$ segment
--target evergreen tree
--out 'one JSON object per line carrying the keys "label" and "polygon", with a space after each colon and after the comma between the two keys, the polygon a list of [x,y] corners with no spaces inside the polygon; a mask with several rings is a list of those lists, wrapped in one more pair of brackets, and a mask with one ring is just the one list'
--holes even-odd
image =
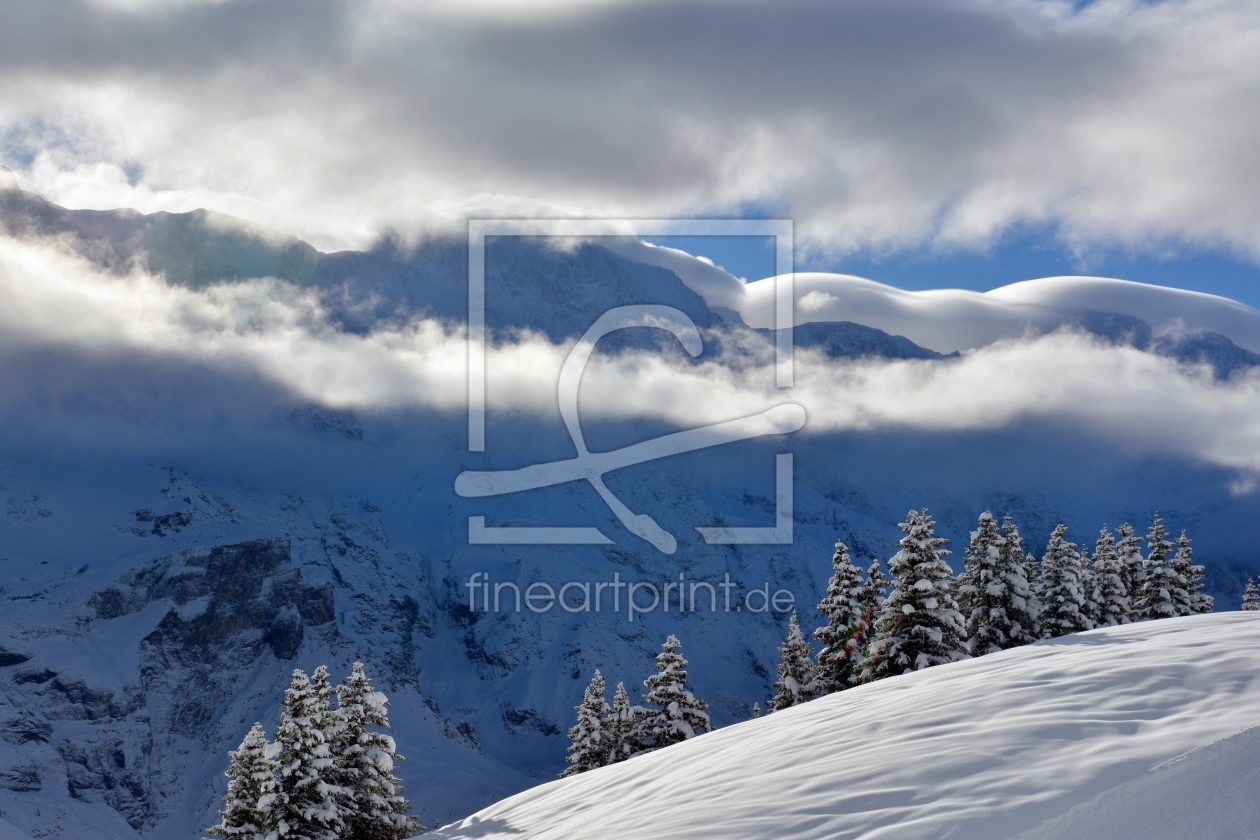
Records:
{"label": "evergreen tree", "polygon": [[605,701],[605,681],[597,669],[591,682],[585,691],[582,703],[575,707],[578,722],[567,732],[570,742],[567,759],[568,766],[560,775],[564,778],[609,764],[612,746],[607,729],[607,719],[612,710]]}
{"label": "evergreen tree", "polygon": [[1131,611],[1129,598],[1125,585],[1126,573],[1116,549],[1115,538],[1105,524],[1096,543],[1093,564],[1093,572],[1097,607],[1096,626],[1113,626],[1130,623]]}
{"label": "evergreen tree", "polygon": [[1128,619],[1128,623],[1139,621],[1143,619],[1140,602],[1147,575],[1145,563],[1141,552],[1140,541],[1131,525],[1126,522],[1117,529],[1119,538],[1116,548],[1123,577],[1123,583],[1128,595]]}
{"label": "evergreen tree", "polygon": [[1185,580],[1180,580],[1171,562],[1174,544],[1167,539],[1168,534],[1157,511],[1147,536],[1148,555],[1145,564],[1145,577],[1139,590],[1138,609],[1143,620],[1178,616],[1177,602],[1184,599],[1180,593],[1184,591]]}
{"label": "evergreen tree", "polygon": [[1193,563],[1193,550],[1190,545],[1191,541],[1183,530],[1176,542],[1177,550],[1171,562],[1172,567],[1178,579],[1184,582],[1184,602],[1178,594],[1175,599],[1179,616],[1213,612],[1214,598],[1202,593],[1204,567]]}
{"label": "evergreen tree", "polygon": [[1245,587],[1242,603],[1242,610],[1247,611],[1260,611],[1260,592],[1253,578],[1249,578]]}
{"label": "evergreen tree", "polygon": [[272,750],[278,767],[280,792],[277,826],[285,840],[338,840],[345,828],[337,800],[343,793],[334,783],[334,760],[325,733],[330,724],[327,671],[322,665],[314,674],[314,684],[301,669],[295,670],[281,707],[281,721]]}
{"label": "evergreen tree", "polygon": [[818,610],[827,618],[828,624],[815,630],[812,636],[824,646],[818,654],[818,665],[813,692],[814,697],[845,689],[851,684],[855,663],[865,642],[866,630],[873,614],[868,608],[867,588],[861,580],[861,573],[851,560],[845,542],[837,541],[832,559],[833,573],[829,583],[827,595],[818,606]]}
{"label": "evergreen tree", "polygon": [[899,526],[905,534],[899,544],[901,550],[889,561],[893,582],[892,590],[883,605],[879,621],[879,634],[872,642],[861,673],[863,683],[966,658],[963,622],[953,593],[953,572],[943,558],[950,553],[941,547],[948,541],[933,535],[934,523],[925,507],[921,513],[910,510],[906,521]]}
{"label": "evergreen tree", "polygon": [[276,833],[280,794],[275,776],[276,766],[266,755],[268,745],[262,725],[256,722],[235,752],[229,752],[229,767],[226,774],[231,778],[224,798],[225,806],[220,813],[221,823],[208,830],[208,834],[234,840],[265,840]]}
{"label": "evergreen tree", "polygon": [[873,617],[868,622],[868,627],[881,610],[888,587],[887,581],[880,569],[879,559],[875,559],[868,568],[866,573],[865,592],[863,601],[865,613]]}
{"label": "evergreen tree", "polygon": [[752,709],[752,718],[755,719],[762,717],[762,710],[760,706],[759,702],[754,702]]}
{"label": "evergreen tree", "polygon": [[768,703],[772,710],[781,710],[807,701],[812,699],[815,674],[815,668],[811,649],[799,627],[795,611],[790,616],[787,639],[779,649],[778,681],[773,684],[779,693]]}
{"label": "evergreen tree", "polygon": [[957,586],[959,607],[965,621],[968,648],[974,657],[1035,641],[1031,631],[1034,623],[1028,611],[1031,592],[1024,576],[1023,558],[1004,550],[1005,542],[991,513],[986,511],[980,515],[978,528],[972,532],[964,557],[964,569]]}
{"label": "evergreen tree", "polygon": [[1080,580],[1080,560],[1075,544],[1064,540],[1068,526],[1060,524],[1054,530],[1041,561],[1042,614],[1041,625],[1043,638],[1052,638],[1092,628],[1083,608],[1085,597]]}
{"label": "evergreen tree", "polygon": [[370,728],[388,729],[388,701],[384,694],[374,691],[361,662],[355,662],[345,684],[335,688],[339,706],[331,715],[327,730],[335,759],[333,782],[342,790],[339,799],[344,824],[343,837],[359,840],[405,840],[424,830],[416,817],[409,814],[410,807],[401,782],[393,773],[394,765],[402,760],[390,735]]}
{"label": "evergreen tree", "polygon": [[662,646],[662,652],[656,658],[655,664],[657,672],[646,679],[644,685],[648,689],[645,700],[649,707],[645,712],[643,731],[653,750],[683,741],[709,730],[710,725],[706,702],[697,698],[687,688],[687,662],[678,652],[682,644],[671,634]]}
{"label": "evergreen tree", "polygon": [[1025,554],[1022,547],[1022,537],[1012,517],[1008,514],[1004,516],[1002,529],[1001,564],[1003,568],[1021,571],[1027,592],[1023,612],[1018,615],[1012,615],[1012,622],[1017,621],[1024,632],[1023,638],[1030,642],[1040,638],[1039,616],[1041,608],[1039,589],[1039,569],[1035,557]]}
{"label": "evergreen tree", "polygon": [[1084,543],[1079,546],[1079,555],[1078,559],[1080,583],[1083,597],[1081,608],[1081,612],[1087,623],[1091,629],[1097,627],[1100,614],[1102,597],[1091,564],[1091,560],[1088,548]]}
{"label": "evergreen tree", "polygon": [[608,716],[609,748],[608,764],[616,763],[632,757],[645,750],[641,720],[644,710],[632,705],[623,683],[618,683],[613,702]]}

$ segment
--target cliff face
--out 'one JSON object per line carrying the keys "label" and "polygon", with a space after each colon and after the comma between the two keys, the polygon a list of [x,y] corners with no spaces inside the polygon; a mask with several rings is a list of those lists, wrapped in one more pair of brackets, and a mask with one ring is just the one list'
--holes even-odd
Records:
{"label": "cliff face", "polygon": [[39,791],[45,786],[64,787],[75,800],[109,805],[138,830],[151,829],[170,814],[185,786],[184,769],[173,757],[188,754],[190,744],[201,740],[223,707],[266,656],[290,661],[302,645],[307,629],[335,634],[332,584],[308,585],[291,562],[288,538],[271,538],[215,547],[187,549],[149,561],[86,599],[95,616],[76,618],[77,632],[113,637],[115,627],[139,616],[154,625],[124,657],[138,666],[119,686],[77,669],[55,670],[57,655],[25,658],[11,676],[19,706],[0,723],[6,742],[25,753],[28,745],[50,745],[59,761],[41,762],[38,754],[14,761],[0,775],[0,784],[12,791]]}

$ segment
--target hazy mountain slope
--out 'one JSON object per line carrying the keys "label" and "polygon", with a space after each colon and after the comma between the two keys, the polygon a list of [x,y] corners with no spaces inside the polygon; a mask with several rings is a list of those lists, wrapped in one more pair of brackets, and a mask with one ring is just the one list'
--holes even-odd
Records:
{"label": "hazy mountain slope", "polygon": [[1121,837],[1225,839],[1260,833],[1260,751],[1260,619],[1248,613],[1169,620],[1080,634],[859,687],[620,764],[531,790],[495,805],[436,835],[453,838],[711,838],[795,840],[846,838],[1063,838],[1109,840]]}
{"label": "hazy mountain slope", "polygon": [[312,246],[291,236],[281,235],[226,215],[204,210],[181,213],[158,212],[146,215],[133,210],[67,210],[32,193],[0,185],[0,231],[13,236],[57,238],[94,262],[111,270],[128,271],[133,265],[168,278],[170,282],[199,289],[218,281],[276,277],[301,285],[309,283],[320,255]]}

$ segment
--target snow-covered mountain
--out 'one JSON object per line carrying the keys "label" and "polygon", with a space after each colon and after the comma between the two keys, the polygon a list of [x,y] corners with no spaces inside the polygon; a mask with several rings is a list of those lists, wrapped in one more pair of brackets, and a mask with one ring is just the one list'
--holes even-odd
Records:
{"label": "snow-covered mountain", "polygon": [[1260,616],[1237,614],[1174,619],[1083,633],[862,686],[734,726],[625,762],[541,786],[501,802],[433,835],[440,838],[563,840],[592,837],[814,840],[845,838],[1036,840],[1229,840],[1260,835]]}
{"label": "snow-covered mountain", "polygon": [[[1139,305],[1097,299],[1089,284],[1038,331],[1068,323],[1103,338],[1039,343],[1053,373],[1063,347],[1152,380],[1148,401],[1125,406],[1099,427],[1037,399],[1050,382],[1019,372],[1033,387],[1015,414],[973,421],[970,394],[944,408],[926,387],[938,376],[993,378],[1013,356],[988,364],[970,339],[931,341],[914,325],[939,319],[970,336],[973,321],[948,314],[880,321],[874,306],[800,314],[821,301],[808,281],[798,291],[798,388],[767,392],[768,405],[798,400],[812,415],[803,432],[735,443],[620,469],[605,476],[608,486],[632,511],[648,513],[680,543],[670,556],[628,532],[587,482],[574,482],[496,498],[464,499],[452,489],[461,471],[511,468],[574,456],[556,407],[555,377],[573,339],[610,306],[663,302],[686,314],[704,333],[705,353],[689,360],[674,342],[626,338],[621,369],[604,353],[581,382],[584,407],[604,398],[600,386],[645,394],[632,411],[582,418],[591,450],[602,451],[696,424],[677,417],[739,416],[718,401],[727,379],[755,381],[774,348],[768,326],[740,301],[760,293],[698,261],[624,240],[573,245],[502,239],[487,246],[487,319],[506,370],[491,374],[486,453],[467,451],[462,334],[467,302],[467,243],[438,240],[335,255],[214,215],[69,211],[14,189],[0,189],[0,222],[23,239],[0,243],[0,675],[0,828],[34,836],[192,838],[213,820],[225,758],[255,719],[271,727],[290,669],[327,663],[340,678],[358,657],[391,698],[404,780],[425,823],[460,817],[557,774],[575,705],[594,668],[636,690],[666,634],[681,637],[695,686],[722,728],[746,719],[753,701],[766,701],[787,613],[723,610],[579,613],[477,610],[466,584],[478,571],[496,583],[647,581],[734,582],[733,604],[765,586],[791,592],[809,628],[838,537],[861,559],[890,557],[907,508],[928,506],[957,551],[983,509],[1012,514],[1035,552],[1060,520],[1090,544],[1102,523],[1146,525],[1157,508],[1174,531],[1187,528],[1220,608],[1235,607],[1245,578],[1260,571],[1259,536],[1245,422],[1256,403],[1247,308],[1175,331]],[[786,545],[709,546],[696,527],[774,525],[776,454],[794,454],[794,543]],[[597,526],[611,545],[470,545],[470,516],[492,526]],[[1203,416],[1167,397],[1172,386],[1221,404],[1211,435],[1185,427]],[[924,393],[926,422],[904,411],[894,423],[862,419]],[[993,339],[1021,335],[1027,324],[1011,315]],[[165,284],[130,277],[133,268],[162,274]],[[1159,354],[1214,368],[1177,368]],[[66,285],[48,271],[78,273]]]}

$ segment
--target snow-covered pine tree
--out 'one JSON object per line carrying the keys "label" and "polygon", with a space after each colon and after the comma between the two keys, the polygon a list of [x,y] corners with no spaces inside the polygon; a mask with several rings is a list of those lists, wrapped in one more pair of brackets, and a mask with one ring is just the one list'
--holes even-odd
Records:
{"label": "snow-covered pine tree", "polygon": [[986,511],[980,515],[977,529],[971,533],[964,559],[965,566],[957,587],[959,607],[965,622],[968,649],[974,657],[1035,641],[1032,631],[1034,622],[1028,612],[1028,604],[1031,594],[1024,572],[1022,555],[1005,551],[1005,542],[991,513]]}
{"label": "snow-covered pine tree", "polygon": [[867,625],[872,625],[875,617],[880,613],[888,587],[888,583],[880,568],[879,559],[874,559],[866,572],[865,591],[863,603],[867,614],[873,616]]}
{"label": "snow-covered pine tree", "polygon": [[1035,557],[1025,554],[1022,545],[1022,537],[1012,517],[1007,513],[1003,518],[1002,535],[1003,539],[1001,564],[1004,568],[1021,571],[1026,586],[1025,607],[1024,612],[1017,617],[1012,616],[1012,621],[1017,621],[1025,632],[1023,637],[1029,641],[1034,641],[1040,638],[1039,616],[1041,609],[1039,590],[1039,567]]}
{"label": "snow-covered pine tree", "polygon": [[338,800],[341,791],[333,784],[334,760],[325,733],[330,724],[329,716],[327,669],[322,666],[314,672],[314,683],[299,669],[295,670],[281,706],[281,722],[274,742],[268,752],[278,766],[280,793],[277,823],[285,840],[338,840],[344,830]]}
{"label": "snow-covered pine tree", "polygon": [[1145,564],[1145,576],[1139,595],[1137,607],[1143,620],[1178,616],[1177,602],[1183,600],[1185,581],[1180,579],[1172,565],[1173,543],[1167,539],[1168,533],[1157,511],[1146,538],[1149,552]]}
{"label": "snow-covered pine tree", "polygon": [[356,661],[344,685],[337,686],[338,707],[331,715],[327,731],[335,758],[333,782],[342,790],[339,800],[343,814],[344,829],[342,837],[358,840],[406,840],[425,830],[411,811],[401,781],[393,773],[394,766],[402,760],[390,735],[370,728],[389,729],[388,701],[383,693],[374,691],[362,663]]}
{"label": "snow-covered pine tree", "polygon": [[1093,561],[1093,571],[1097,608],[1096,626],[1104,627],[1130,623],[1131,610],[1129,598],[1124,581],[1127,576],[1116,550],[1115,538],[1105,524],[1096,543]]}
{"label": "snow-covered pine tree", "polygon": [[1183,529],[1176,542],[1177,550],[1170,564],[1178,578],[1184,582],[1185,603],[1180,602],[1180,595],[1175,595],[1178,616],[1213,612],[1214,598],[1202,593],[1204,572],[1204,567],[1193,563],[1193,550],[1186,533]]}
{"label": "snow-covered pine tree", "polygon": [[[832,561],[833,574],[829,582],[827,595],[818,606],[818,611],[826,617],[828,624],[813,631],[814,638],[825,646],[817,654],[818,664],[812,695],[820,696],[848,688],[855,673],[855,663],[859,658],[866,639],[866,629],[874,615],[868,609],[867,587],[863,584],[860,570],[853,564],[844,541],[837,541]],[[877,566],[874,574],[879,574]]]}
{"label": "snow-covered pine tree", "polygon": [[225,805],[220,814],[221,822],[207,831],[209,835],[238,840],[266,840],[276,832],[280,792],[275,778],[276,766],[266,755],[268,744],[262,725],[255,722],[236,751],[228,753],[229,767],[226,773],[230,778],[224,799]]}
{"label": "snow-covered pine tree", "polygon": [[759,702],[754,702],[751,712],[752,718],[756,719],[762,717],[762,710],[760,706]]}
{"label": "snow-covered pine tree", "polygon": [[1143,620],[1140,604],[1141,595],[1146,579],[1147,571],[1141,551],[1140,541],[1131,525],[1126,522],[1119,527],[1117,533],[1119,538],[1116,548],[1122,574],[1123,583],[1128,594],[1128,613],[1129,623]]}
{"label": "snow-covered pine tree", "polygon": [[933,536],[934,523],[925,507],[921,513],[911,510],[905,522],[899,525],[904,534],[899,544],[901,550],[888,562],[893,580],[892,590],[884,601],[879,621],[880,634],[871,643],[861,674],[861,682],[868,683],[887,677],[967,658],[962,617],[958,611],[953,589],[953,572],[943,558],[950,553],[942,548],[947,540]]}
{"label": "snow-covered pine tree", "polygon": [[677,638],[671,634],[662,646],[662,652],[656,656],[655,664],[657,672],[646,679],[644,684],[648,691],[644,699],[649,708],[645,710],[642,731],[650,743],[651,749],[657,749],[683,741],[710,730],[710,723],[706,703],[687,689],[687,661],[678,652],[682,645]]}
{"label": "snow-covered pine tree", "polygon": [[632,705],[623,683],[619,681],[608,717],[607,726],[609,737],[609,747],[608,764],[616,763],[627,759],[644,751],[645,745],[642,733],[642,721],[643,709]]}
{"label": "snow-covered pine tree", "polygon": [[1042,602],[1041,626],[1043,638],[1052,638],[1093,628],[1083,610],[1084,595],[1080,578],[1080,560],[1075,544],[1064,539],[1068,529],[1066,525],[1060,524],[1054,530],[1041,561],[1041,580]]}
{"label": "snow-covered pine tree", "polygon": [[779,649],[780,661],[778,668],[778,680],[772,686],[778,690],[776,696],[769,701],[769,707],[773,710],[785,709],[812,699],[816,671],[813,659],[813,652],[800,630],[795,611],[790,616],[787,639]]}
{"label": "snow-covered pine tree", "polygon": [[577,718],[575,725],[567,732],[570,742],[566,759],[568,766],[559,776],[566,777],[574,775],[609,764],[612,745],[607,728],[611,708],[605,700],[605,682],[600,672],[596,670],[591,682],[585,690],[582,703],[575,707]]}
{"label": "snow-covered pine tree", "polygon": [[1090,628],[1097,627],[1101,608],[1101,596],[1091,564],[1091,559],[1088,548],[1085,544],[1080,544],[1078,558],[1081,589],[1083,596],[1081,611]]}
{"label": "snow-covered pine tree", "polygon": [[1247,611],[1260,611],[1260,588],[1257,588],[1254,578],[1249,578],[1246,584],[1242,600],[1242,610]]}

